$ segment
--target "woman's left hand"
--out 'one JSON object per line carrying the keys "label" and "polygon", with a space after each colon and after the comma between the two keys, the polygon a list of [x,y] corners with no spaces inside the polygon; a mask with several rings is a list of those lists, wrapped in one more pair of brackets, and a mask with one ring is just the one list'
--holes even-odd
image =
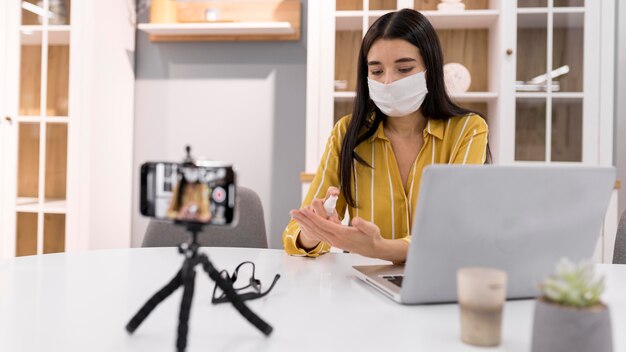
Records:
{"label": "woman's left hand", "polygon": [[292,217],[303,228],[318,234],[325,242],[334,247],[347,251],[369,257],[377,257],[380,251],[380,247],[384,240],[380,234],[380,228],[375,224],[357,217],[352,220],[352,226],[346,226],[327,219],[315,213],[311,207],[308,206],[300,210],[292,211]]}

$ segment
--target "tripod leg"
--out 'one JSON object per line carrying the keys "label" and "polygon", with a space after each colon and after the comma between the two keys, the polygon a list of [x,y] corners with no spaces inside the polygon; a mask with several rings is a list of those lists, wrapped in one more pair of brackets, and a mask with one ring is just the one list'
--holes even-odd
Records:
{"label": "tripod leg", "polygon": [[270,335],[273,329],[272,326],[267,323],[263,320],[248,307],[239,296],[234,289],[231,282],[223,278],[215,268],[205,254],[201,254],[199,259],[203,266],[203,268],[208,274],[211,279],[215,281],[217,285],[221,288],[235,308],[238,310],[241,315],[263,333],[267,336]]}
{"label": "tripod leg", "polygon": [[155,307],[165,299],[172,293],[180,286],[182,285],[182,270],[180,270],[174,278],[166,285],[160,290],[151,297],[133,317],[126,326],[126,330],[130,333],[133,333],[138,327],[147,317]]}
{"label": "tripod leg", "polygon": [[179,315],[179,319],[177,343],[177,350],[180,352],[184,352],[187,344],[188,325],[192,300],[195,286],[195,270],[191,267],[183,279],[184,291],[181,304],[181,309]]}

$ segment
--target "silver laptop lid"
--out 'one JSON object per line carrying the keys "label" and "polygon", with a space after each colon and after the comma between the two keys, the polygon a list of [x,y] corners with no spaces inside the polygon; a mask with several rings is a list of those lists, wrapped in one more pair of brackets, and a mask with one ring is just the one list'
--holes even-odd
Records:
{"label": "silver laptop lid", "polygon": [[473,166],[433,165],[424,170],[412,231],[412,240],[409,250],[401,296],[402,303],[421,303],[450,302],[456,300],[456,270],[468,266],[484,266],[504,269],[508,275],[507,297],[512,298],[537,296],[537,284],[552,271],[555,263],[563,256],[575,261],[591,257],[598,239],[615,180],[615,169],[611,167],[555,166]]}

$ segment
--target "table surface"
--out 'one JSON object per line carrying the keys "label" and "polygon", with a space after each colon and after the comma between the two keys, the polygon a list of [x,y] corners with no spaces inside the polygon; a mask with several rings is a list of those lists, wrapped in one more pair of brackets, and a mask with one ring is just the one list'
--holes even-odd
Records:
{"label": "table surface", "polygon": [[[287,256],[283,251],[235,248],[202,248],[218,269],[232,270],[242,261],[249,260],[257,264],[256,276],[267,286],[277,272],[282,275],[273,291],[263,298],[248,303],[251,308],[274,327],[274,333],[267,338],[241,317],[230,304],[211,305],[213,282],[198,268],[189,330],[188,351],[282,351],[357,350],[376,351],[392,349],[398,351],[530,351],[534,300],[510,301],[505,304],[503,320],[503,343],[497,348],[487,349],[470,346],[460,342],[459,311],[457,304],[406,306],[395,303],[355,277],[351,270],[351,265],[374,264],[382,262],[352,254],[330,253],[316,259]],[[182,289],[178,290],[155,309],[132,336],[123,329],[130,318],[150,296],[170,280],[180,268],[183,259],[175,248],[149,248],[81,252],[16,258],[0,262],[0,351],[168,351],[175,350],[176,332]],[[626,350],[626,315],[626,265],[597,265],[598,271],[606,275],[607,287],[603,299],[611,308],[615,352]]]}

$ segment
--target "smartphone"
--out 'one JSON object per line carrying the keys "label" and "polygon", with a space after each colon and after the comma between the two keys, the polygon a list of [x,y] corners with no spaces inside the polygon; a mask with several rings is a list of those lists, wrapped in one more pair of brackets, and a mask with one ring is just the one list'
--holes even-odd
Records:
{"label": "smartphone", "polygon": [[209,161],[197,161],[193,163],[147,162],[141,165],[140,211],[142,215],[159,219],[164,219],[225,225],[232,223],[234,217],[236,201],[235,186],[235,174],[232,165],[221,162]]}

